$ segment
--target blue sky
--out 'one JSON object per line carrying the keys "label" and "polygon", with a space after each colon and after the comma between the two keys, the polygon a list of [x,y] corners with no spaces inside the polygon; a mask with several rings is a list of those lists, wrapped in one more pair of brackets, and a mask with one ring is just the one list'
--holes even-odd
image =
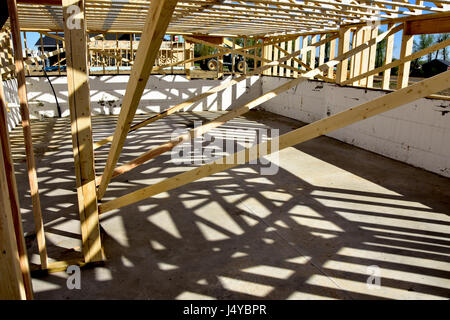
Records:
{"label": "blue sky", "polygon": [[[397,32],[394,37],[394,50],[393,54],[394,58],[399,58],[400,54],[401,41],[401,37],[402,33],[401,32]],[[35,49],[34,45],[39,39],[39,33],[33,32],[27,32],[27,40],[28,48],[31,49]],[[423,5],[433,7],[436,6],[430,2],[425,1]],[[380,27],[380,30],[383,32],[387,30],[387,26],[385,25]],[[415,3],[415,0],[407,0],[411,3]],[[424,14],[431,13],[433,13],[428,11],[423,11]],[[22,41],[22,45],[24,46],[23,42],[23,38]]]}

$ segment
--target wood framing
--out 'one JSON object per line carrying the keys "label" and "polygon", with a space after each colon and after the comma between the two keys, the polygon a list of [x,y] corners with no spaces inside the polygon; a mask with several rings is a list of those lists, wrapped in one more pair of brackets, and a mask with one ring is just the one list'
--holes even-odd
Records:
{"label": "wood framing", "polygon": [[[387,36],[385,53],[383,64],[384,65],[386,65],[392,62],[394,45],[394,35]],[[390,89],[390,83],[391,69],[388,69],[383,72],[382,85],[382,89]],[[392,24],[388,24],[388,28],[392,28]]]}
{"label": "wood framing", "polygon": [[[317,46],[324,44],[329,41],[331,41],[337,37],[337,35],[326,38],[312,46],[306,46],[295,52],[287,55],[280,59],[266,63],[262,67],[255,69],[248,74],[245,74],[235,79],[231,80],[211,89],[204,93],[188,99],[180,104],[173,106],[166,110],[157,114],[130,127],[129,132],[136,130],[153,122],[169,115],[181,109],[186,108],[212,94],[223,90],[251,76],[256,75],[265,70],[269,70],[283,64],[284,61],[291,58],[301,63],[297,58],[293,58],[299,55],[305,55],[306,52]],[[113,136],[109,136],[99,141],[94,143],[94,150],[107,143],[112,141]],[[328,80],[324,77],[318,75],[317,77]],[[274,45],[275,50],[279,46]],[[304,65],[308,68],[310,67]]]}
{"label": "wood framing", "polygon": [[[407,61],[399,66],[397,81],[397,89],[403,88],[408,86],[410,67],[411,63]],[[406,34],[405,26],[404,25],[400,54],[400,58],[410,55],[412,52],[414,41],[414,36]]]}
{"label": "wood framing", "polygon": [[342,85],[346,85],[356,80],[362,79],[362,78],[377,74],[379,73],[401,65],[406,62],[413,61],[411,60],[417,59],[426,55],[432,52],[434,52],[443,48],[450,45],[450,38],[444,41],[431,46],[425,49],[416,52],[402,58],[389,63],[379,67],[371,70],[352,79],[347,80],[342,83]]}
{"label": "wood framing", "polygon": [[405,34],[408,35],[429,34],[442,33],[450,33],[450,19],[446,17],[444,18],[439,18],[423,20],[413,21],[409,21],[405,22]]}
{"label": "wood framing", "polygon": [[101,243],[99,221],[97,206],[92,133],[90,100],[89,81],[87,65],[86,34],[86,29],[84,15],[84,0],[62,0],[66,22],[71,14],[70,6],[78,6],[81,14],[71,18],[76,20],[73,25],[66,23],[64,32],[67,66],[67,76],[72,137],[78,201],[78,206],[81,226],[82,246],[85,262],[103,261]]}
{"label": "wood framing", "polygon": [[[338,54],[338,55],[342,55],[346,53],[349,49],[349,44],[351,32],[351,28],[345,28],[347,29],[342,29],[339,31]],[[340,84],[347,79],[348,62],[348,58],[340,62],[337,66],[336,71],[336,83]]]}
{"label": "wood framing", "polygon": [[[315,122],[285,134],[279,137],[277,150],[271,147],[271,140],[222,158],[209,164],[204,165],[164,180],[151,186],[145,187],[133,192],[100,205],[100,212],[101,214],[145,199],[154,195],[180,187],[186,184],[242,164],[242,162],[235,161],[238,159],[244,159],[245,163],[260,157],[312,139],[351,124],[390,110],[418,99],[450,87],[450,70],[438,75],[414,84],[407,88],[402,89],[385,95],[368,102]],[[261,154],[261,150],[271,150]]]}
{"label": "wood framing", "polygon": [[6,102],[3,90],[3,84],[0,80],[0,253],[0,290],[0,299],[33,299],[33,294],[27,252],[23,233],[21,216],[15,177],[14,168],[8,134],[7,119],[7,111]]}
{"label": "wood framing", "polygon": [[31,127],[25,76],[25,71],[22,53],[22,49],[19,23],[17,15],[16,0],[7,0],[14,52],[16,77],[17,78],[18,92],[20,107],[21,121],[23,130],[28,178],[30,187],[30,191],[32,202],[33,216],[35,225],[36,235],[41,263],[41,267],[45,269],[47,266],[47,253],[40,201],[39,195],[38,180],[36,170],[32,140],[32,131]]}
{"label": "wood framing", "polygon": [[156,0],[151,2],[145,26],[132,70],[132,74],[128,83],[117,125],[112,143],[104,171],[103,178],[98,190],[98,196],[100,200],[103,197],[115,166],[117,162],[140,100],[149,77],[159,48],[177,2],[176,0]]}
{"label": "wood framing", "polygon": [[[376,38],[372,39],[349,51],[317,67],[305,73],[300,77],[290,81],[249,102],[230,111],[223,115],[218,117],[199,127],[191,130],[186,134],[181,135],[170,141],[153,148],[134,159],[114,169],[112,175],[114,177],[129,171],[158,156],[173,149],[173,148],[181,143],[192,139],[203,134],[216,127],[247,112],[251,109],[269,100],[283,92],[293,87],[306,80],[321,74],[329,69],[333,67],[341,61],[356,53],[363,51],[380,41],[392,32],[392,30],[388,30]],[[291,59],[293,56],[310,51],[311,47],[305,47],[300,50],[290,55],[285,55],[279,62]],[[315,45],[320,47],[321,44],[331,40],[332,38],[320,40]],[[266,68],[268,65],[261,68]],[[258,68],[256,71],[260,72]]]}

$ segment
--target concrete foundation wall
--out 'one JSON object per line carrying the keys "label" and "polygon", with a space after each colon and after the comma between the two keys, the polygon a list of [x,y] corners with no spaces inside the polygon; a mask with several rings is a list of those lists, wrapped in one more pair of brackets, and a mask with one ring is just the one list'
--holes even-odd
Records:
{"label": "concrete foundation wall", "polygon": [[8,108],[7,111],[7,119],[8,131],[11,131],[15,126],[19,124],[21,120],[19,103],[18,98],[18,90],[17,83],[16,79],[11,79],[3,81],[3,89]]}
{"label": "concrete foundation wall", "polygon": [[[155,75],[150,78],[144,91],[137,113],[160,112],[191,97],[202,93],[230,79],[227,77],[222,80],[203,80],[199,79],[187,80],[185,76],[175,75]],[[106,114],[119,114],[122,101],[129,79],[129,75],[106,75],[104,76],[90,76],[91,103],[93,115]],[[221,92],[210,96],[203,101],[195,104],[184,111],[217,111],[230,109],[237,104],[246,102],[260,95],[261,91],[261,84],[259,78],[255,76]],[[27,77],[28,96],[30,104],[30,110],[34,117],[43,116],[50,117],[57,116],[55,98],[46,77]],[[67,77],[49,77],[56,91],[63,116],[69,116],[67,97]]]}
{"label": "concrete foundation wall", "polygon": [[[450,178],[450,102],[436,99],[421,99],[414,102],[354,124],[328,134],[328,136],[365,149],[433,172]],[[262,105],[265,110],[305,122],[310,123],[387,94],[383,91],[348,87],[340,87],[336,85],[314,81],[306,81]],[[262,91],[266,92],[290,80],[288,79],[267,76],[262,78]]]}

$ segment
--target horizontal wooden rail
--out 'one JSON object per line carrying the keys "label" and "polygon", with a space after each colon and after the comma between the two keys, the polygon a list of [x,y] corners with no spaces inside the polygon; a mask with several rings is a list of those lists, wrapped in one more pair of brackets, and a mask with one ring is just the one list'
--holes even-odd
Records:
{"label": "horizontal wooden rail", "polygon": [[[177,175],[150,186],[145,187],[133,192],[100,205],[99,208],[100,214],[138,202],[147,198],[182,186],[186,184],[242,164],[237,162],[236,159],[245,159],[245,163],[266,155],[312,139],[351,124],[390,110],[442,90],[450,87],[450,70],[430,78],[362,104],[356,107],[351,108],[329,117],[312,123],[288,133],[281,135],[278,142],[278,149],[274,150],[271,148],[271,140],[222,158],[213,162]],[[268,152],[261,155],[261,150],[271,150]]]}

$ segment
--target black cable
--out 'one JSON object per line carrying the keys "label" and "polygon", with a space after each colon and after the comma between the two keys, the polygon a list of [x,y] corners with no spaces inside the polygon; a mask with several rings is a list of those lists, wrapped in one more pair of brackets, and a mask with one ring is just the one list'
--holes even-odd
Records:
{"label": "black cable", "polygon": [[50,85],[56,101],[57,109],[58,113],[58,117],[61,118],[62,116],[61,110],[56,93],[53,86],[51,81],[46,72],[45,67],[45,60],[41,60],[43,61],[43,72],[47,79]]}

